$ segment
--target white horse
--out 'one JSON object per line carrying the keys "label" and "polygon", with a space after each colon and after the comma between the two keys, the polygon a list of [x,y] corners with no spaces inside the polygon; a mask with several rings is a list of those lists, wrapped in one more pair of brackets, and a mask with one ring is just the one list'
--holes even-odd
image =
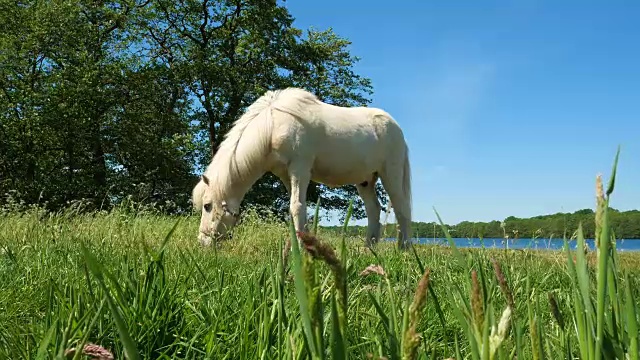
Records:
{"label": "white horse", "polygon": [[403,133],[397,122],[386,112],[377,108],[357,107],[340,107],[322,102],[314,95],[297,88],[268,91],[249,106],[244,115],[237,120],[226,136],[192,193],[192,201],[195,208],[202,213],[198,238],[203,245],[209,245],[213,238],[220,238],[235,226],[243,198],[253,184],[268,171],[272,172],[283,182],[290,196],[290,211],[296,231],[306,231],[306,193],[310,180],[333,187],[354,184],[365,205],[368,222],[366,246],[380,239],[380,206],[374,189],[379,177],[389,197],[399,226],[398,246],[404,248],[410,236],[411,215],[411,179],[408,149]]}

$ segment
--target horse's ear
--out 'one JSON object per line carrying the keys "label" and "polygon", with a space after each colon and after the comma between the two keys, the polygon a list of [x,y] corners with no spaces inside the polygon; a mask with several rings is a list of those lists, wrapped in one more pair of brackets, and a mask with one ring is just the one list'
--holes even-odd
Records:
{"label": "horse's ear", "polygon": [[209,179],[206,175],[202,175],[202,180],[208,187],[209,183]]}

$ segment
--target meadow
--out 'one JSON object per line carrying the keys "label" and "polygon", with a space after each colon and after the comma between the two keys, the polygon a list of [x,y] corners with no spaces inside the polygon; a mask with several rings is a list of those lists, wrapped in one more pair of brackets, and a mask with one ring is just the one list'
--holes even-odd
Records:
{"label": "meadow", "polygon": [[[253,211],[246,212],[232,239],[206,249],[196,242],[198,216],[170,217],[124,205],[112,211],[85,214],[73,207],[62,213],[49,214],[37,208],[26,211],[4,210],[0,215],[0,354],[1,359],[110,359],[464,359],[638,359],[638,320],[640,273],[640,253],[617,253],[609,241],[600,241],[597,251],[549,250],[459,249],[453,246],[417,245],[406,251],[399,251],[392,242],[381,242],[372,249],[364,247],[362,237],[323,232],[314,225],[310,234],[304,234],[301,248],[295,240],[285,258],[283,250],[296,235],[290,225],[259,216]],[[606,209],[616,176],[612,177],[606,193],[600,183],[595,221],[601,239],[611,239]],[[585,242],[580,227],[568,241]]]}

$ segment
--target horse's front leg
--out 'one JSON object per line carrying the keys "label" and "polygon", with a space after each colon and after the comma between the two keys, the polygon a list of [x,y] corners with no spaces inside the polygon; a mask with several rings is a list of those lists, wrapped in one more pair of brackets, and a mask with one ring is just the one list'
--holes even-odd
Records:
{"label": "horse's front leg", "polygon": [[[288,190],[290,194],[290,212],[296,232],[306,231],[306,196],[307,190],[311,177],[311,172],[308,166],[297,164],[294,161],[287,170],[290,185]],[[291,243],[288,239],[283,252],[283,259],[286,264]],[[299,245],[302,245],[300,236],[296,236]]]}
{"label": "horse's front leg", "polygon": [[310,180],[310,172],[307,170],[289,170],[290,184],[290,210],[292,218],[296,231],[306,231],[306,222],[307,218],[306,213],[306,196],[307,190]]}

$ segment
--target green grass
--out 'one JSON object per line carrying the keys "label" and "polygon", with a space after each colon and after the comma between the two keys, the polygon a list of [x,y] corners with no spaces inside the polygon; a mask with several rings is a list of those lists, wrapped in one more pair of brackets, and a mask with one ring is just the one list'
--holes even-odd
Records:
{"label": "green grass", "polygon": [[[198,217],[180,219],[122,210],[81,216],[72,210],[52,216],[35,209],[25,212],[7,211],[0,216],[0,359],[65,358],[65,352],[91,342],[110,350],[116,358],[147,359],[333,359],[337,358],[438,359],[514,359],[561,359],[565,358],[598,359],[638,359],[638,321],[640,273],[640,253],[616,253],[608,241],[600,241],[600,252],[468,249],[421,245],[402,253],[391,243],[381,243],[372,251],[364,247],[362,237],[344,238],[321,233],[306,237],[302,247],[294,240],[285,263],[282,254],[287,240],[294,237],[293,229],[272,219],[259,219],[255,213],[246,213],[232,240],[211,248],[201,248],[196,239]],[[610,239],[606,213],[599,213],[601,239]],[[385,273],[360,274],[371,264],[379,265]],[[606,205],[613,181],[601,201]],[[80,350],[66,357],[80,359]],[[584,241],[578,228],[576,242]]]}

